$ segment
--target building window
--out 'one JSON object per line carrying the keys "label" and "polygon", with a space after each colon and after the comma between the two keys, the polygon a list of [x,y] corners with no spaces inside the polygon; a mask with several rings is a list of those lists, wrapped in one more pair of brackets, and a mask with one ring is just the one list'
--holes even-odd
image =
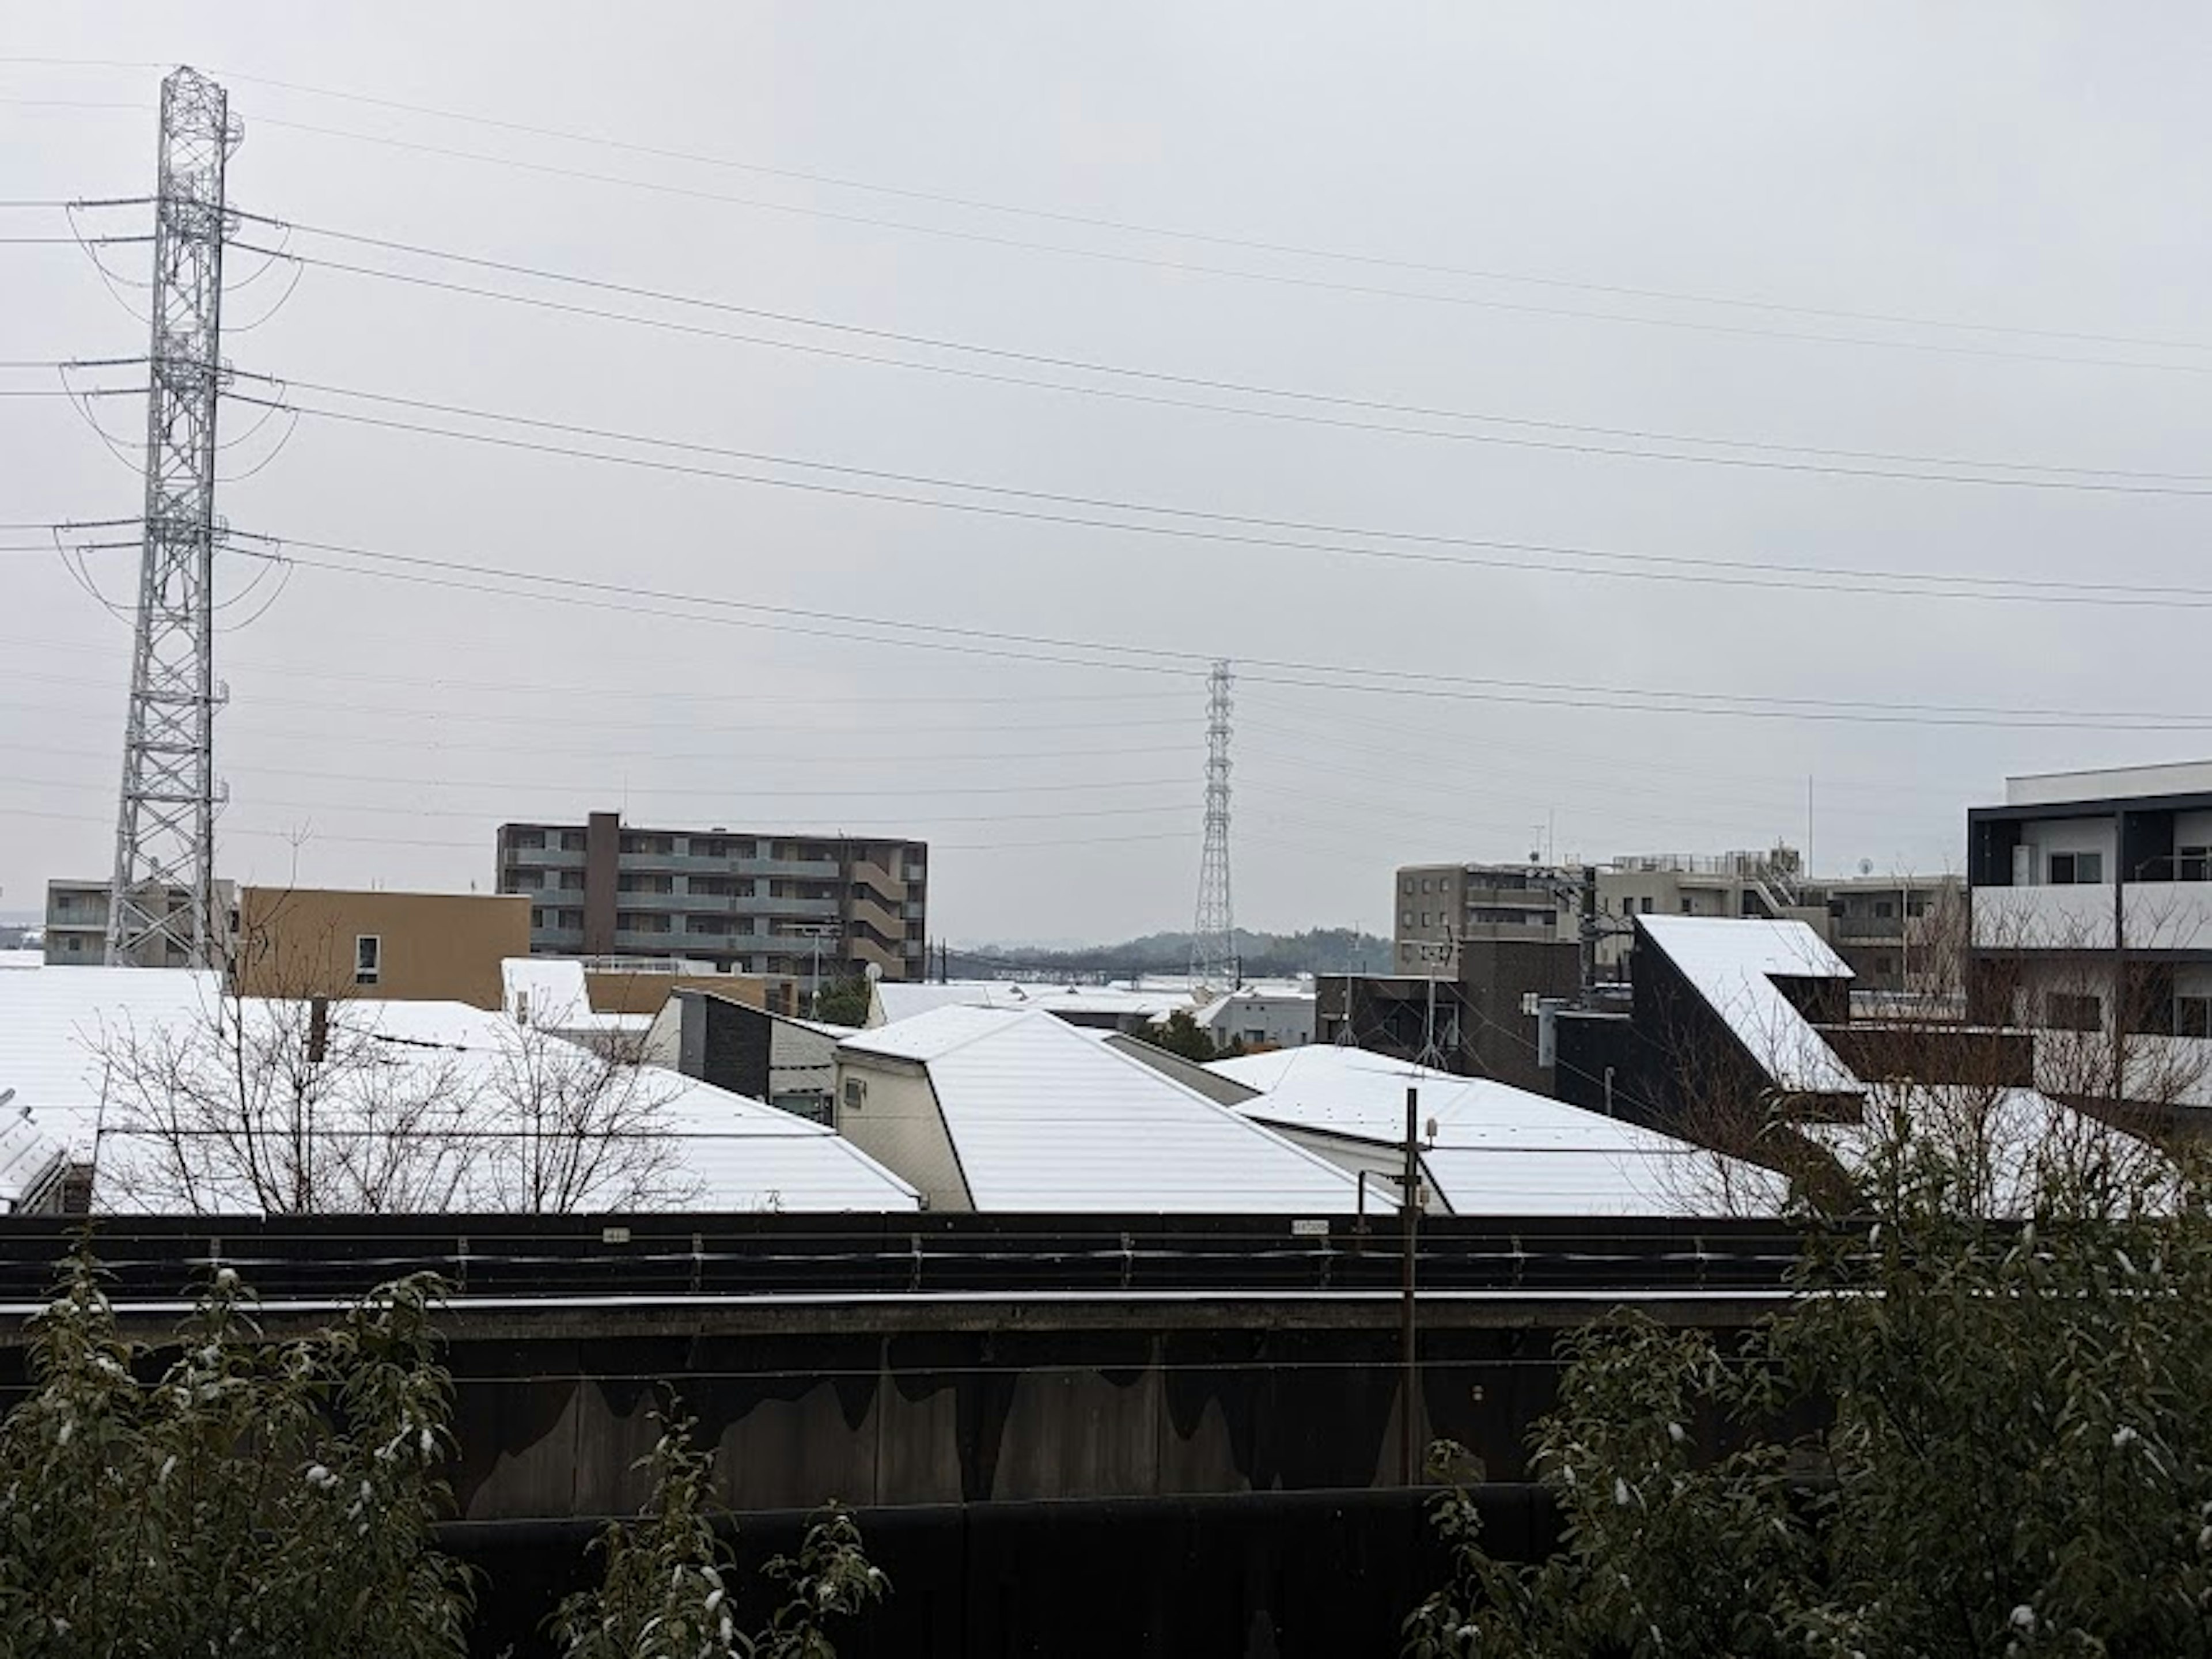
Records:
{"label": "building window", "polygon": [[[1641,902],[1642,913],[1647,915],[1653,914],[1655,908],[1655,899],[1651,896],[1646,896],[1642,898]],[[1685,913],[1688,911],[1688,900],[1684,900]]]}
{"label": "building window", "polygon": [[380,971],[380,937],[373,935],[356,936],[356,947],[355,984],[363,986],[372,986],[378,983]]}
{"label": "building window", "polygon": [[1914,895],[1908,897],[1906,903],[1906,914],[1909,918],[1921,918],[1926,914],[1928,901],[1924,896]]}
{"label": "building window", "polygon": [[673,876],[664,874],[627,872],[617,876],[617,890],[625,892],[673,893]]}
{"label": "building window", "polygon": [[1889,919],[1894,917],[1895,908],[1893,901],[1884,899],[1875,901],[1873,907],[1875,916],[1878,919]]}
{"label": "building window", "polygon": [[2051,1029],[2089,1032],[2101,1030],[2103,1021],[2100,998],[2094,994],[2054,993],[2046,993],[2044,1001],[2045,1024]]}
{"label": "building window", "polygon": [[685,931],[690,933],[710,935],[720,934],[726,931],[726,924],[724,919],[710,915],[692,915],[686,917]]}
{"label": "building window", "polygon": [[[1684,915],[1689,915],[1692,913],[1692,902],[1691,898],[1686,896],[1680,900],[1680,913]],[[1647,900],[1646,909],[1650,909],[1650,904]]]}
{"label": "building window", "polygon": [[1410,910],[1401,911],[1401,927],[1411,928],[1413,925],[1413,912]]}
{"label": "building window", "polygon": [[66,941],[66,951],[70,953],[77,953],[82,951],[83,941],[80,937],[71,936]]}
{"label": "building window", "polygon": [[2081,852],[2051,854],[2048,860],[2048,880],[2050,884],[2099,884],[2101,881],[2101,852]]}
{"label": "building window", "polygon": [[653,912],[618,912],[616,926],[619,931],[643,933],[665,933],[672,931],[672,918],[665,914]]}
{"label": "building window", "polygon": [[545,834],[542,830],[518,830],[512,838],[512,846],[518,850],[543,850],[545,846]]}
{"label": "building window", "polygon": [[1886,976],[1893,975],[1896,970],[1896,960],[1893,956],[1881,955],[1876,957],[1875,963],[1875,970],[1877,975]]}
{"label": "building window", "polygon": [[587,850],[588,840],[586,832],[580,830],[566,830],[562,832],[560,841],[561,850],[568,852],[584,852]]}
{"label": "building window", "polygon": [[2201,1038],[2212,1038],[2212,996],[2195,995],[2178,995],[2174,1003],[2174,1035]]}
{"label": "building window", "polygon": [[548,908],[538,908],[532,910],[532,927],[535,929],[543,930],[550,928],[554,924],[553,919],[556,912]]}
{"label": "building window", "polygon": [[2212,846],[2180,847],[2176,856],[2176,879],[2185,882],[2204,882],[2212,879]]}
{"label": "building window", "polygon": [[1409,878],[1403,880],[1401,885],[1401,891],[1403,896],[1411,896],[1414,890],[1413,879]]}
{"label": "building window", "polygon": [[585,872],[580,870],[563,870],[560,874],[559,888],[562,890],[582,890],[586,886]]}

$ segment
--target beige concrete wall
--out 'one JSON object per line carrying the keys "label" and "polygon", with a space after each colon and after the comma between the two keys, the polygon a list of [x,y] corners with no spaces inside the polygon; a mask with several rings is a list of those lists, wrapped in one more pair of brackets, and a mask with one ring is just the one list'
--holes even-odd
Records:
{"label": "beige concrete wall", "polygon": [[585,980],[590,1007],[595,1012],[658,1015],[674,990],[679,987],[701,989],[753,1008],[766,1006],[767,981],[754,975],[683,975],[672,974],[587,969]]}
{"label": "beige concrete wall", "polygon": [[[858,1148],[898,1174],[922,1194],[929,1209],[966,1212],[974,1207],[931,1084],[925,1071],[902,1062],[872,1063],[866,1059],[840,1055],[837,1069],[834,1127]],[[866,1097],[858,1105],[848,1104],[848,1081],[864,1084]]]}
{"label": "beige concrete wall", "polygon": [[[245,995],[362,997],[402,1000],[455,1000],[491,1011],[502,1007],[501,960],[529,954],[530,902],[526,896],[248,887],[240,892],[239,939],[233,965],[234,986]],[[355,971],[356,940],[365,935],[379,939],[378,971],[374,983],[358,983]]]}

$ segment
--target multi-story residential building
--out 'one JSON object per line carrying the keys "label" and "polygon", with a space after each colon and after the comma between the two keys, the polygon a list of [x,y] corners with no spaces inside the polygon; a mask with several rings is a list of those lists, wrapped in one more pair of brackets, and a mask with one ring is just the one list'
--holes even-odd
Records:
{"label": "multi-story residential building", "polygon": [[1475,863],[1401,866],[1397,872],[1394,966],[1400,975],[1452,976],[1455,945],[1469,940],[1574,939],[1579,935],[1575,893],[1580,873],[1542,866]]}
{"label": "multi-story residential building", "polygon": [[1971,809],[1967,818],[1971,949],[1967,986],[1972,1018],[2039,1027],[2039,1066],[2048,1070],[2048,1051],[2066,1059],[2077,1046],[2051,1040],[2058,1032],[2089,1036],[2091,1051],[2111,1055],[2106,1089],[2045,1079],[2045,1085],[2072,1094],[2098,1094],[2155,1109],[2212,1105],[2212,762],[2009,777],[2003,805]]}
{"label": "multi-story residential building", "polygon": [[[1801,854],[1784,844],[1763,852],[1625,855],[1595,867],[1591,966],[1599,979],[1621,978],[1632,936],[1632,916],[1659,915],[1803,921],[1839,951],[1864,989],[1898,991],[1956,984],[1963,884],[1956,878],[1868,878],[1814,881],[1804,875]],[[1401,974],[1454,976],[1455,948],[1468,944],[1581,939],[1583,868],[1475,864],[1403,866],[1396,872],[1395,970]]]}
{"label": "multi-story residential building", "polygon": [[1827,920],[1822,932],[1826,941],[1853,971],[1855,991],[1949,995],[1960,988],[1964,964],[1966,886],[1963,877],[1868,876],[1823,880],[1805,891],[1808,898],[1825,901]]}
{"label": "multi-story residential building", "polygon": [[500,892],[526,894],[532,902],[531,949],[539,954],[674,957],[799,986],[805,990],[873,969],[885,980],[921,979],[925,963],[927,848],[921,842],[747,831],[647,829],[624,825],[617,813],[599,811],[582,823],[506,823],[497,833],[496,880]]}
{"label": "multi-story residential building", "polygon": [[[96,965],[104,964],[112,883],[106,878],[83,880],[53,879],[47,885],[45,930],[45,959],[47,966]],[[215,884],[220,926],[225,931],[217,944],[217,954],[226,957],[237,927],[236,895],[233,883],[220,880]],[[170,889],[170,907],[181,909],[191,904],[190,890],[180,886]],[[156,966],[185,967],[185,951],[172,943],[168,961]]]}

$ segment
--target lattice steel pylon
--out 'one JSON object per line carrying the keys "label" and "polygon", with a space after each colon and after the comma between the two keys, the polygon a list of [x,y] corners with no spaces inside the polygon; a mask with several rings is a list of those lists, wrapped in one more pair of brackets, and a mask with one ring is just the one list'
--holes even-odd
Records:
{"label": "lattice steel pylon", "polygon": [[224,173],[243,131],[228,115],[225,90],[189,68],[179,68],[162,82],[155,229],[142,565],[106,951],[110,965],[209,967],[216,961],[224,931],[215,904],[214,828],[217,792],[213,765],[213,720],[222,695],[213,668],[214,557],[221,534],[215,503],[222,252],[228,228]]}
{"label": "lattice steel pylon", "polygon": [[1191,958],[1193,980],[1217,988],[1231,988],[1237,975],[1230,857],[1232,678],[1231,662],[1222,659],[1213,664],[1209,678],[1205,832]]}

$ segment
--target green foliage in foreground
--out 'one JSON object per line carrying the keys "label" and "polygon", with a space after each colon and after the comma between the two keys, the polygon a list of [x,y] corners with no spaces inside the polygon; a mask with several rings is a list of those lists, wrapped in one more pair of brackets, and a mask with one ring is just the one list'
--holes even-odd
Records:
{"label": "green foliage in foreground", "polygon": [[630,1659],[650,1654],[684,1659],[836,1659],[827,1627],[830,1620],[858,1614],[885,1592],[888,1580],[866,1559],[857,1523],[834,1504],[812,1518],[799,1558],[776,1558],[764,1570],[787,1593],[766,1628],[749,1638],[738,1632],[730,1600],[736,1574],[732,1553],[712,1523],[712,1458],[693,1447],[690,1421],[669,1425],[644,1466],[653,1472],[653,1495],[635,1526],[611,1524],[596,1546],[606,1559],[602,1587],[568,1597],[551,1620],[563,1659]]}
{"label": "green foliage in foreground", "polygon": [[450,1502],[439,1469],[450,1454],[451,1381],[434,1360],[428,1316],[439,1285],[418,1277],[385,1285],[325,1332],[282,1344],[261,1340],[237,1275],[219,1269],[179,1334],[175,1358],[153,1382],[138,1380],[143,1358],[121,1338],[95,1262],[82,1251],[64,1265],[58,1296],[33,1323],[33,1393],[0,1423],[0,1653],[68,1656],[342,1654],[371,1659],[465,1655],[472,1601],[463,1569],[432,1547],[429,1526]]}
{"label": "green foliage in foreground", "polygon": [[[1408,1656],[1797,1656],[2198,1655],[2212,1650],[2212,1213],[2191,1176],[2146,1186],[2075,1169],[2046,1182],[2031,1223],[1998,1225],[1961,1202],[1961,1167],[1902,1139],[1873,1172],[1852,1227],[1816,1234],[1797,1299],[1737,1346],[1636,1320],[1614,1320],[1571,1339],[1559,1404],[1533,1431],[1534,1468],[1565,1522],[1562,1552],[1534,1567],[1499,1562],[1482,1550],[1475,1509],[1463,1490],[1446,1492],[1432,1516],[1455,1560],[1451,1578],[1406,1621]],[[1733,1450],[1702,1455],[1703,1424]]]}
{"label": "green foliage in foreground", "polygon": [[[0,1655],[74,1659],[459,1659],[467,1654],[474,1597],[466,1569],[436,1548],[433,1526],[453,1509],[441,1470],[453,1455],[451,1378],[438,1359],[432,1318],[443,1285],[426,1275],[384,1285],[325,1329],[288,1341],[267,1340],[253,1322],[252,1297],[233,1271],[217,1270],[177,1334],[166,1365],[123,1338],[94,1258],[84,1249],[62,1264],[55,1297],[31,1325],[31,1394],[0,1420]],[[678,1425],[652,1456],[653,1496],[635,1524],[611,1526],[599,1545],[607,1569],[600,1588],[569,1599],[554,1618],[567,1656],[835,1659],[827,1626],[881,1597],[886,1580],[865,1558],[856,1522],[834,1506],[815,1517],[799,1556],[767,1564],[786,1599],[763,1631],[739,1633],[728,1610],[732,1563],[708,1522],[711,1466]]]}

